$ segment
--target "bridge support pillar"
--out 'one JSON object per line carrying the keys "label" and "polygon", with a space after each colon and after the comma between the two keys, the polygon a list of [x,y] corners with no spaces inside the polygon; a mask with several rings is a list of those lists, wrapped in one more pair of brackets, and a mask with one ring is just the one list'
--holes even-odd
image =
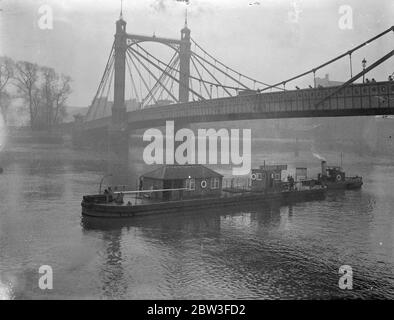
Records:
{"label": "bridge support pillar", "polygon": [[[179,146],[185,141],[185,137],[183,141],[175,141],[175,136],[178,131],[182,129],[191,129],[191,127],[189,123],[180,121],[174,121],[174,160],[174,164],[180,164],[177,162],[176,155],[176,151]],[[196,142],[196,146],[197,144],[197,140]]]}
{"label": "bridge support pillar", "polygon": [[128,131],[119,127],[111,126],[108,130],[108,150],[109,154],[108,171],[111,175],[111,185],[129,185],[129,136]]}

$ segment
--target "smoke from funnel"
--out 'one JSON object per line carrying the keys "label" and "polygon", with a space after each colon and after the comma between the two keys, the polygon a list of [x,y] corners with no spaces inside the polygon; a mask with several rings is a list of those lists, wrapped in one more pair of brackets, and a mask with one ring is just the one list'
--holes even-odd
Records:
{"label": "smoke from funnel", "polygon": [[326,159],[322,156],[316,153],[312,153],[313,155],[313,156],[322,161],[326,161]]}

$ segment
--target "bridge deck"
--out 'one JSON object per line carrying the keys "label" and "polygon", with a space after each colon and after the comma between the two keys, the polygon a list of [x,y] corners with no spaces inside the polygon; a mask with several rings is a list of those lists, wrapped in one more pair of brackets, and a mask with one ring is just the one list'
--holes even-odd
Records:
{"label": "bridge deck", "polygon": [[[191,123],[221,121],[230,121],[246,119],[264,119],[287,118],[318,117],[353,116],[370,115],[381,115],[394,114],[394,82],[378,82],[365,84],[356,84],[348,86],[319,104],[324,98],[335,92],[339,87],[307,89],[246,95],[240,95],[235,97],[223,98],[154,107],[128,112],[128,124],[130,128],[142,128],[159,125],[163,125],[166,120],[172,120],[184,123]],[[109,126],[111,122],[111,116],[87,122],[84,127],[85,130],[92,130]]]}

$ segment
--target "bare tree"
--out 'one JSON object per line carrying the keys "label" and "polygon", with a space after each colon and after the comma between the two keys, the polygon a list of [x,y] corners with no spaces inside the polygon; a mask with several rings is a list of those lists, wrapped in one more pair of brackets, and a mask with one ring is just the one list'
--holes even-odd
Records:
{"label": "bare tree", "polygon": [[55,92],[56,84],[58,80],[58,76],[53,68],[45,67],[41,67],[40,70],[43,78],[43,82],[40,89],[41,93],[42,103],[40,113],[42,123],[46,128],[51,129],[53,122],[53,115],[54,109],[53,105],[55,100]]}
{"label": "bare tree", "polygon": [[35,122],[39,107],[40,104],[38,84],[39,76],[38,72],[39,68],[37,64],[32,63],[25,61],[21,61],[16,63],[15,70],[15,84],[21,97],[23,98],[29,107],[30,123],[31,128],[35,128]]}
{"label": "bare tree", "polygon": [[56,124],[60,123],[65,117],[67,115],[66,110],[66,102],[71,92],[71,88],[70,84],[72,80],[71,77],[61,74],[60,78],[56,87],[55,96],[55,108],[53,120],[53,123]]}
{"label": "bare tree", "polygon": [[7,57],[0,57],[0,111],[2,115],[5,123],[7,121],[7,117],[8,109],[11,103],[11,94],[7,90],[7,86],[11,78],[13,77],[14,65],[13,61]]}
{"label": "bare tree", "polygon": [[12,100],[11,98],[11,94],[8,91],[4,90],[0,93],[0,111],[3,118],[4,123],[7,123],[8,110]]}
{"label": "bare tree", "polygon": [[20,97],[24,99],[29,108],[31,129],[49,129],[62,121],[66,115],[66,102],[71,92],[70,86],[71,80],[70,76],[60,75],[52,68],[39,66],[29,62],[23,61],[16,64],[15,84],[18,90]]}
{"label": "bare tree", "polygon": [[61,75],[60,76],[56,73],[54,69],[46,67],[42,67],[41,69],[43,81],[41,88],[41,95],[43,111],[42,114],[45,115],[45,123],[47,128],[50,128],[55,125],[61,122],[66,115],[66,108],[65,104],[71,92],[71,88],[70,85],[71,79],[69,76]]}

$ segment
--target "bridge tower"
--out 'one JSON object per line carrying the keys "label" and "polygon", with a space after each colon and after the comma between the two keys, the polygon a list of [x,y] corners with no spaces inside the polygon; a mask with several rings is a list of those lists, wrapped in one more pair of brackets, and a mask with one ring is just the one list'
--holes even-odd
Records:
{"label": "bridge tower", "polygon": [[112,117],[108,132],[108,151],[111,157],[109,170],[112,175],[111,181],[113,185],[127,184],[127,173],[129,154],[129,134],[127,128],[127,111],[125,103],[125,70],[127,43],[126,22],[123,20],[121,12],[119,20],[116,21],[116,29],[114,45],[114,102],[112,108]]}
{"label": "bridge tower", "polygon": [[125,120],[126,113],[125,98],[125,67],[127,44],[126,23],[121,17],[116,23],[116,30],[114,48],[115,61],[114,64],[114,103],[112,109],[112,124],[116,126],[117,125],[122,125]]}
{"label": "bridge tower", "polygon": [[190,67],[191,51],[190,30],[187,26],[187,16],[185,19],[185,25],[183,29],[182,27],[181,34],[181,40],[179,56],[180,60],[179,89],[179,103],[189,102],[189,87]]}

